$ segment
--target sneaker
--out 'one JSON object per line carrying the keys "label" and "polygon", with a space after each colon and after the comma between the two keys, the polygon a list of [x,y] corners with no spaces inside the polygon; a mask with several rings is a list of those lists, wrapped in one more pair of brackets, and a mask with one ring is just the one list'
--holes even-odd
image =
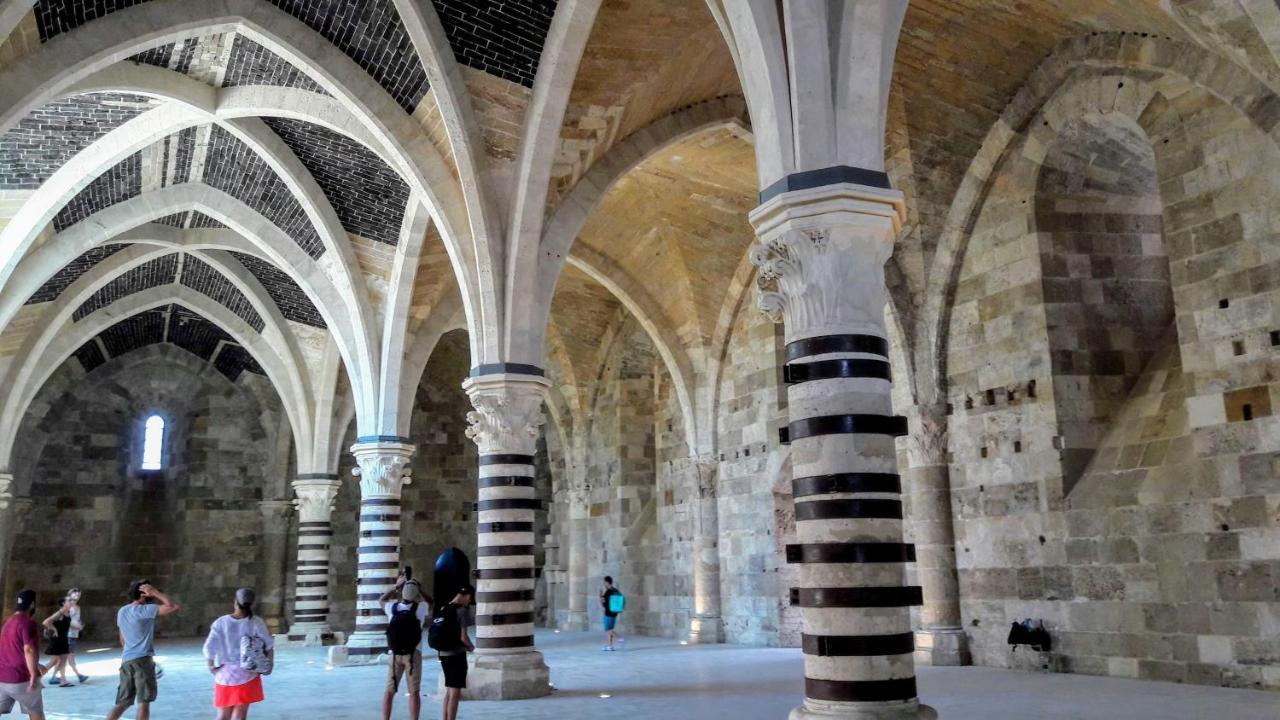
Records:
{"label": "sneaker", "polygon": [[89,676],[83,674],[77,673],[78,681],[82,684],[86,682],[89,678]]}
{"label": "sneaker", "polygon": [[57,686],[61,684],[61,681],[56,678],[51,678],[48,682],[48,686]]}
{"label": "sneaker", "polygon": [[607,646],[603,647],[600,650],[606,652],[611,650],[611,648]]}
{"label": "sneaker", "polygon": [[72,687],[75,685],[65,680],[60,683],[60,687],[67,688]]}

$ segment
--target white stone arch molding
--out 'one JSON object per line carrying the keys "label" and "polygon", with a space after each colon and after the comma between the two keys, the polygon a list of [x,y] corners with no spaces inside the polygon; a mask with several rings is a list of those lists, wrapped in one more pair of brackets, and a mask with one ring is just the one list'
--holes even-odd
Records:
{"label": "white stone arch molding", "polygon": [[[8,467],[17,430],[29,404],[53,372],[79,347],[115,323],[154,308],[176,303],[193,310],[221,328],[248,351],[263,368],[280,395],[286,413],[295,428],[307,427],[312,419],[312,408],[299,396],[305,385],[301,368],[292,367],[266,337],[261,335],[226,308],[199,292],[183,286],[171,284],[134,293],[67,326],[48,326],[27,341],[9,373],[9,380],[3,385],[3,410],[0,414],[0,467]],[[109,280],[98,278],[63,293],[81,302]],[[78,303],[68,302],[63,317],[68,318]],[[138,254],[146,257],[147,251]]]}
{"label": "white stone arch molding", "polygon": [[[349,307],[347,327],[356,338],[347,359],[362,400],[371,405],[366,408],[371,413],[373,382],[377,371],[378,335],[373,312],[364,286],[355,275],[357,264],[334,211],[314,180],[288,148],[257,119],[229,121],[228,127],[264,157],[293,189],[316,224],[329,252],[337,253],[338,260],[316,262],[307,257],[306,264],[319,269],[336,286]],[[153,126],[148,113],[106,135],[58,170],[24,205],[19,215],[0,232],[0,247],[18,247],[23,254],[55,213],[92,179],[138,148],[151,142],[150,138],[134,143],[121,143],[126,152],[111,152],[117,132],[133,136],[148,136],[156,125],[165,129],[162,136],[172,130],[162,119]],[[158,113],[179,109],[178,105],[169,105],[152,111]],[[279,233],[285,245],[294,245],[292,240]],[[186,113],[180,111],[175,114],[181,118]],[[190,183],[172,187],[182,188]]]}
{"label": "white stone arch molding", "polygon": [[[696,397],[694,387],[696,373],[693,363],[685,349],[667,323],[661,321],[661,311],[646,292],[607,259],[584,248],[578,248],[568,262],[602,286],[619,300],[627,311],[633,315],[652,341],[671,377],[683,417],[687,445],[691,450],[698,447],[698,416],[695,405]],[[591,397],[586,405],[593,408],[596,400]]]}
{"label": "white stone arch molding", "polygon": [[[25,257],[13,279],[0,289],[0,328],[6,327],[28,298],[61,268],[92,247],[117,242],[147,242],[184,250],[232,250],[252,255],[270,262],[291,277],[315,305],[338,344],[338,350],[350,368],[367,352],[356,335],[350,331],[352,308],[348,299],[323,270],[275,225],[243,203],[217,189],[198,183],[185,183],[150,192],[104,209],[68,228]],[[181,230],[147,222],[185,210],[197,210],[226,225],[227,229]],[[256,290],[256,280],[249,288]]]}
{"label": "white stone arch molding", "polygon": [[552,299],[562,268],[572,252],[577,252],[574,243],[588,219],[606,195],[622,177],[646,160],[687,139],[723,128],[746,129],[745,109],[740,98],[715,98],[675,112],[630,135],[597,160],[563,200],[549,219],[539,247],[537,276],[533,278],[524,273],[521,290],[532,302],[526,301],[522,306],[528,317],[523,322],[531,336],[530,347],[543,348]]}
{"label": "white stone arch molding", "polygon": [[[465,241],[470,231],[460,190],[450,170],[421,127],[358,65],[320,35],[271,4],[249,0],[227,0],[217,3],[193,3],[182,0],[158,0],[123,9],[56,37],[0,74],[0,132],[8,129],[33,110],[64,93],[75,84],[122,59],[152,47],[210,33],[237,30],[307,72],[338,101],[347,106],[368,131],[386,148],[393,165],[425,199],[441,232],[466,302],[469,317],[474,317],[477,304],[472,278],[486,272],[484,267],[477,272],[474,248]],[[7,280],[12,270],[14,251],[0,235],[0,283]],[[168,133],[184,126],[174,117],[151,116],[163,107],[147,113],[147,119],[169,121]],[[187,107],[188,125],[197,123],[200,115]],[[213,100],[209,100],[202,113],[217,112]]]}
{"label": "white stone arch molding", "polygon": [[[1222,66],[1231,62],[1194,45],[1152,36],[1143,38],[1135,34],[1101,33],[1066,40],[1036,68],[1027,84],[1022,87],[993,124],[969,166],[949,208],[928,277],[924,311],[916,327],[916,389],[919,402],[942,402],[946,392],[946,356],[952,301],[973,228],[992,189],[992,184],[1021,144],[1019,140],[1034,123],[1044,107],[1079,72],[1085,77],[1105,71],[1155,73],[1178,80],[1213,96],[1239,111],[1280,149],[1280,123],[1267,127],[1249,114],[1252,109],[1269,107],[1280,99],[1271,89],[1242,69],[1230,74],[1234,82],[1224,85],[1214,80],[1223,76]],[[1135,97],[1136,77],[1123,90],[1112,83],[1108,93],[1112,101]],[[1117,106],[1104,109],[1113,113]]]}
{"label": "white stone arch molding", "polygon": [[[339,258],[309,263],[325,272],[351,306],[350,327],[362,341],[354,347],[361,350],[347,358],[363,400],[369,401],[376,370],[378,336],[365,286],[356,275],[358,267],[352,250],[334,210],[314,179],[288,147],[256,117],[220,123],[262,157],[292,191],[316,228],[326,247],[326,256]],[[108,133],[75,156],[57,171],[26,201],[17,217],[0,231],[0,248],[16,248],[18,261],[57,212],[93,179],[130,154],[181,128],[212,120],[213,116],[190,105],[169,103],[130,121]],[[7,283],[7,278],[0,274],[0,283]]]}
{"label": "white stone arch molding", "polygon": [[409,436],[409,425],[412,419],[413,403],[425,369],[441,337],[452,330],[467,330],[466,318],[462,308],[462,299],[455,289],[445,293],[437,305],[432,308],[426,320],[411,336],[412,342],[403,350],[404,358],[403,382],[400,386],[397,434],[403,437]]}
{"label": "white stone arch molding", "polygon": [[[395,7],[424,68],[439,111],[461,183],[461,193],[465,201],[478,267],[495,267],[497,258],[502,256],[493,245],[502,241],[502,223],[496,207],[495,188],[486,181],[483,141],[478,120],[459,65],[433,4],[411,0],[394,0]],[[493,360],[498,335],[487,330],[497,324],[492,314],[498,305],[491,302],[482,304],[481,314],[471,326],[473,330],[469,335],[471,355],[477,365]],[[484,273],[476,278],[476,290],[481,297],[492,298],[496,292],[492,273]]]}
{"label": "white stone arch molding", "polygon": [[543,48],[517,152],[517,166],[510,195],[512,199],[508,222],[510,251],[507,260],[503,291],[504,309],[500,341],[504,344],[500,358],[493,360],[537,364],[542,362],[546,317],[531,309],[528,300],[540,279],[540,251],[546,225],[546,206],[554,160],[561,147],[560,134],[581,59],[603,0],[562,0],[557,5]]}

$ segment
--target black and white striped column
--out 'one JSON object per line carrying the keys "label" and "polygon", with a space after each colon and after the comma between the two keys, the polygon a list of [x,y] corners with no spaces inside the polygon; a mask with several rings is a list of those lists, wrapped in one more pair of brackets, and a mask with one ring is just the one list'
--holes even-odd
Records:
{"label": "black and white striped column", "polygon": [[534,513],[542,508],[535,492],[533,460],[541,422],[541,405],[549,382],[539,375],[506,373],[478,375],[474,373],[463,385],[477,411],[468,414],[468,436],[477,442],[480,450],[477,513],[478,546],[476,564],[477,583],[475,644],[476,661],[468,682],[468,697],[476,699],[521,699],[549,694],[549,671],[534,643],[534,590],[537,577],[534,554]]}
{"label": "black and white striped column", "polygon": [[300,475],[292,484],[296,495],[295,504],[298,514],[297,555],[293,622],[289,628],[288,640],[309,645],[321,645],[332,639],[333,634],[329,624],[329,590],[331,578],[330,550],[332,541],[331,517],[340,482],[336,474],[313,473]]}
{"label": "black and white striped column", "polygon": [[901,195],[890,190],[843,184],[779,194],[751,213],[760,241],[751,258],[761,270],[761,308],[786,321],[789,421],[782,441],[790,443],[798,543],[786,547],[787,561],[800,564],[800,587],[792,590],[791,601],[801,607],[805,661],[805,701],[790,717],[893,720],[933,715],[918,704],[913,659],[914,644],[909,607],[921,603],[921,589],[906,585],[906,563],[915,561],[914,547],[903,542],[901,487],[896,465],[895,438],[906,433],[906,419],[893,415],[884,314],[886,303],[883,269],[900,225]]}
{"label": "black and white striped column", "polygon": [[409,463],[415,448],[406,438],[378,436],[371,438],[361,438],[351,449],[358,463],[353,473],[359,477],[361,492],[360,520],[357,553],[357,606],[356,629],[341,652],[331,654],[334,664],[355,664],[376,663],[387,651],[385,634],[387,623],[385,614],[378,602],[379,597],[394,587],[401,566],[400,545],[401,491],[408,480],[411,469]]}

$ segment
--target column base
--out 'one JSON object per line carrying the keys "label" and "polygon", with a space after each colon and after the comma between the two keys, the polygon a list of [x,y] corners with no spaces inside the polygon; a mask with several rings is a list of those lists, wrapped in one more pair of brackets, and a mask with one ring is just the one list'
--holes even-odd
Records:
{"label": "column base", "polygon": [[787,720],[937,720],[938,714],[932,707],[918,703],[918,701],[881,703],[829,703],[818,701],[806,700],[804,704],[792,710]]}
{"label": "column base", "polygon": [[291,628],[287,634],[275,634],[274,639],[277,646],[292,647],[316,647],[340,645],[344,644],[346,639],[345,633],[332,631],[326,627],[322,629],[309,629]]}
{"label": "column base", "polygon": [[721,617],[716,616],[696,616],[691,618],[688,639],[689,644],[717,644],[723,642],[722,625]]}
{"label": "column base", "polygon": [[328,654],[328,663],[334,667],[342,666],[367,665],[378,664],[384,661],[387,654],[385,632],[365,632],[357,631],[350,636],[344,645],[331,647]]}
{"label": "column base", "polygon": [[[549,669],[539,651],[499,655],[488,655],[474,654],[469,657],[469,669],[466,688],[461,696],[465,700],[513,700],[543,697],[551,693]],[[443,691],[443,675],[439,684]]]}
{"label": "column base", "polygon": [[588,616],[586,611],[578,611],[570,610],[564,629],[571,631],[585,631],[589,630],[588,623]]}
{"label": "column base", "polygon": [[938,627],[918,630],[915,634],[916,649],[914,654],[915,664],[935,666],[965,666],[971,664],[967,638],[961,627]]}

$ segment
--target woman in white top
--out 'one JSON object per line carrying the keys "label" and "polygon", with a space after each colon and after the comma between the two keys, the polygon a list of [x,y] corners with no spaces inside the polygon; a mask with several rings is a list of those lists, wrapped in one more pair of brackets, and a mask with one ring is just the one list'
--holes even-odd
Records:
{"label": "woman in white top", "polygon": [[[212,624],[203,649],[209,668],[215,679],[214,703],[218,720],[244,720],[248,717],[249,705],[265,699],[260,675],[270,674],[273,655],[273,638],[262,619],[254,616],[252,608],[256,595],[251,588],[240,588],[236,593],[231,614],[220,617]],[[263,650],[267,663],[265,668],[247,668],[242,666],[242,638],[256,638],[250,642]]]}
{"label": "woman in white top", "polygon": [[67,592],[66,599],[70,606],[69,654],[64,667],[68,665],[82,684],[89,679],[87,675],[80,673],[76,664],[76,654],[79,634],[85,628],[81,618],[81,610],[79,603],[81,596],[81,591],[77,588],[72,588]]}

